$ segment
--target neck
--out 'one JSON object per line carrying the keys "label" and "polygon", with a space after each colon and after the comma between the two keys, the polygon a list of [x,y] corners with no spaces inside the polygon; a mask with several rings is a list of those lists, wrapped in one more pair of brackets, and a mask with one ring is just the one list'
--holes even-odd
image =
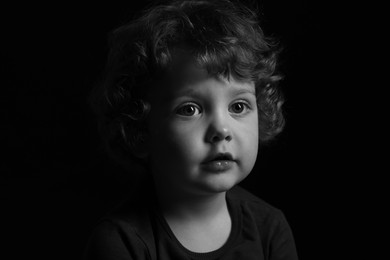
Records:
{"label": "neck", "polygon": [[156,193],[160,208],[164,216],[168,219],[180,219],[186,221],[202,221],[213,218],[220,214],[226,213],[228,212],[226,200],[226,192],[214,193],[196,194],[184,191],[179,191],[156,186]]}
{"label": "neck", "polygon": [[232,224],[226,201],[226,192],[206,193],[191,193],[190,191],[173,189],[168,187],[161,187],[161,185],[156,185],[156,195],[163,215],[167,223],[175,236],[184,247],[194,252],[209,252],[217,249],[223,246],[228,239],[231,231]]}

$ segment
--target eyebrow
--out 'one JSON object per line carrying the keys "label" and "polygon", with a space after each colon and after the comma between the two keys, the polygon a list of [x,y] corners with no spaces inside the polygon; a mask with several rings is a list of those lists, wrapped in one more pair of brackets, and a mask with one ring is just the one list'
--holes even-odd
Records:
{"label": "eyebrow", "polygon": [[[256,89],[254,88],[248,88],[244,87],[236,90],[234,89],[231,91],[236,95],[249,93],[250,94],[256,95]],[[196,89],[197,88],[190,88],[179,92],[180,94],[180,96],[191,95],[192,95],[197,92]]]}
{"label": "eyebrow", "polygon": [[196,94],[196,89],[192,88],[184,90],[182,90],[178,92],[179,95],[177,96],[192,96],[195,92]]}
{"label": "eyebrow", "polygon": [[[160,100],[164,103],[169,102],[173,99],[177,98],[178,97],[197,97],[198,95],[196,88],[191,88],[183,90],[182,90],[177,93],[177,95],[172,96],[168,95],[164,95]],[[256,97],[256,90],[255,88],[251,88],[244,87],[237,89],[233,89],[231,92],[231,96],[236,96],[244,94],[250,94]]]}
{"label": "eyebrow", "polygon": [[254,94],[252,95],[256,96],[256,93],[255,88],[251,89],[246,89],[246,88],[244,89],[240,89],[236,91],[234,91],[234,95],[246,94],[250,93],[248,94]]}

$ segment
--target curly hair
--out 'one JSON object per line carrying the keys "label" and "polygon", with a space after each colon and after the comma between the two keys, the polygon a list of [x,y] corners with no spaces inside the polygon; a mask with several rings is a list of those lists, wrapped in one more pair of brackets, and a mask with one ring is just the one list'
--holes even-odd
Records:
{"label": "curly hair", "polygon": [[146,128],[145,123],[150,107],[145,98],[149,88],[170,70],[182,55],[177,53],[184,50],[200,68],[205,69],[210,75],[227,77],[232,76],[239,80],[249,80],[255,82],[259,120],[259,142],[268,142],[283,129],[284,121],[282,110],[283,98],[278,86],[281,76],[276,70],[277,58],[280,49],[273,39],[265,36],[260,26],[256,13],[241,3],[229,0],[209,0],[205,1],[181,0],[157,5],[148,10],[141,16],[129,23],[123,25],[113,31],[110,36],[110,50],[103,79],[90,95],[90,103],[97,116],[100,132],[110,154],[117,158],[132,158],[139,161],[133,154],[133,148],[143,144]]}

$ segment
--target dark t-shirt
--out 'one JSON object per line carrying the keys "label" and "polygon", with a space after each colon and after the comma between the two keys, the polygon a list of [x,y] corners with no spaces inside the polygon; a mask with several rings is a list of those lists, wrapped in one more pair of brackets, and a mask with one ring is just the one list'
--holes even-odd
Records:
{"label": "dark t-shirt", "polygon": [[249,260],[253,259],[262,260],[294,260],[298,259],[292,232],[282,212],[263,201],[240,187],[237,186],[227,192],[227,201],[232,221],[232,230],[226,243],[220,248],[212,252],[202,253],[191,252],[178,241],[167,223],[159,211],[154,197],[140,194],[135,198],[128,200],[100,221],[94,230],[85,252],[85,260],[124,260],[132,259],[136,260],[143,259],[195,259],[220,259],[229,260],[238,259]]}

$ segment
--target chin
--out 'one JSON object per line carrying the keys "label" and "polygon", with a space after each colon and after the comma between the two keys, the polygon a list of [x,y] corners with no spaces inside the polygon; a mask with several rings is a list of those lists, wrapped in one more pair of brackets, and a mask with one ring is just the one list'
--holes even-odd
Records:
{"label": "chin", "polygon": [[202,190],[203,191],[207,193],[218,193],[225,192],[229,190],[239,183],[245,178],[240,178],[229,176],[224,176],[222,173],[221,176],[216,176],[216,178],[212,178],[208,179],[204,182],[199,185]]}

